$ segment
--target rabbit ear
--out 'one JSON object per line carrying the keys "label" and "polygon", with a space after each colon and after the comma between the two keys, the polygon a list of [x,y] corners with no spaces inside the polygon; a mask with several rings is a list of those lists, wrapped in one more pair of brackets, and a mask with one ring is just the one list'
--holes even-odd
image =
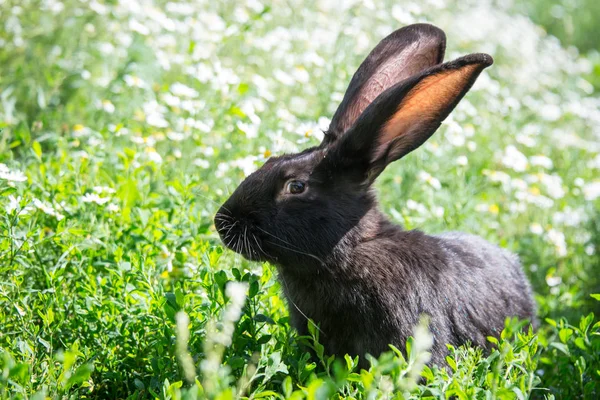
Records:
{"label": "rabbit ear", "polygon": [[325,136],[323,145],[327,145],[334,141],[350,128],[356,120],[374,99],[387,89],[401,81],[443,61],[446,41],[444,32],[436,27],[428,24],[415,24],[397,30],[385,38],[376,46],[362,63],[353,77],[342,101],[334,115],[330,126]]}
{"label": "rabbit ear", "polygon": [[389,163],[402,157],[418,147],[431,136],[470,88],[483,69],[493,64],[493,59],[488,54],[472,54],[453,61],[436,66],[402,82],[384,92],[368,107],[344,136],[330,148],[330,153],[337,165],[357,165],[357,162],[365,168],[368,182],[372,182]]}

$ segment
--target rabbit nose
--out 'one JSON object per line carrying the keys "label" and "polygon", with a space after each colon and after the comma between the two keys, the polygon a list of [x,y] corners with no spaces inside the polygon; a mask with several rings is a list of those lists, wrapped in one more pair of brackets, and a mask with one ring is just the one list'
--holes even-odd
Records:
{"label": "rabbit nose", "polygon": [[214,223],[218,233],[223,238],[226,236],[233,236],[237,230],[253,225],[253,221],[248,217],[248,213],[242,213],[235,210],[230,207],[222,206],[215,215],[214,219]]}

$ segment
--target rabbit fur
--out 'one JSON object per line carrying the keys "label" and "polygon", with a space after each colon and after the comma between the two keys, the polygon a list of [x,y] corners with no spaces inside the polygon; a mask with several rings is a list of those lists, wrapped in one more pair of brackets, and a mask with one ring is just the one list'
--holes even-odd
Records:
{"label": "rabbit fur", "polygon": [[372,183],[388,164],[401,158],[424,143],[435,131],[469,89],[483,69],[492,64],[492,58],[485,54],[473,54],[442,64],[445,48],[445,34],[439,29],[429,24],[414,24],[395,31],[376,46],[356,72],[321,144],[298,153],[271,158],[259,169],[244,180],[216,214],[215,225],[225,245],[250,260],[267,261],[275,265],[289,306],[291,322],[300,334],[306,334],[309,317],[319,326],[321,341],[328,354],[360,356],[363,361],[366,354],[376,356],[393,345],[404,350],[406,341],[423,313],[429,317],[429,327],[433,335],[432,364],[444,365],[448,343],[457,346],[468,342],[489,350],[491,343],[485,338],[499,335],[508,316],[535,321],[535,307],[530,286],[516,256],[476,236],[455,232],[431,236],[417,230],[407,231],[389,221],[379,210]]}

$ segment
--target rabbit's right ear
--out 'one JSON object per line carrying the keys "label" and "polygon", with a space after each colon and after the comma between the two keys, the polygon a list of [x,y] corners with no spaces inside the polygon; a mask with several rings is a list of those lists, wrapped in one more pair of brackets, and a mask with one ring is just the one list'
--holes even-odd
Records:
{"label": "rabbit's right ear", "polygon": [[332,121],[321,146],[327,146],[344,134],[374,99],[387,89],[408,78],[442,62],[444,56],[446,41],[444,32],[435,26],[427,24],[413,24],[397,30],[382,40],[371,52],[360,66],[351,81],[342,102],[333,116]]}

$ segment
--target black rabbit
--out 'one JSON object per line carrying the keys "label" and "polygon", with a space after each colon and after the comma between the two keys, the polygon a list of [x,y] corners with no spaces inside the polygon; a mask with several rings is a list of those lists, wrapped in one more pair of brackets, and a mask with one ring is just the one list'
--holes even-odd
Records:
{"label": "black rabbit", "polygon": [[438,28],[424,23],[398,29],[378,44],[356,72],[321,144],[297,154],[271,158],[258,170],[245,179],[216,214],[215,225],[225,245],[250,260],[268,261],[276,266],[288,301],[293,326],[302,334],[307,333],[307,319],[312,319],[320,326],[322,343],[329,354],[376,355],[388,350],[390,343],[402,349],[422,314],[428,314],[433,335],[432,364],[445,364],[446,344],[460,345],[468,342],[488,348],[487,336],[497,336],[504,326],[505,318],[514,316],[535,321],[535,308],[530,286],[516,256],[476,236],[456,232],[431,236],[415,230],[407,231],[392,223],[379,211],[372,183],[387,165],[417,148],[431,136],[470,88],[482,70],[492,64],[492,58],[485,54],[473,54],[442,64],[445,48],[445,34]]}

